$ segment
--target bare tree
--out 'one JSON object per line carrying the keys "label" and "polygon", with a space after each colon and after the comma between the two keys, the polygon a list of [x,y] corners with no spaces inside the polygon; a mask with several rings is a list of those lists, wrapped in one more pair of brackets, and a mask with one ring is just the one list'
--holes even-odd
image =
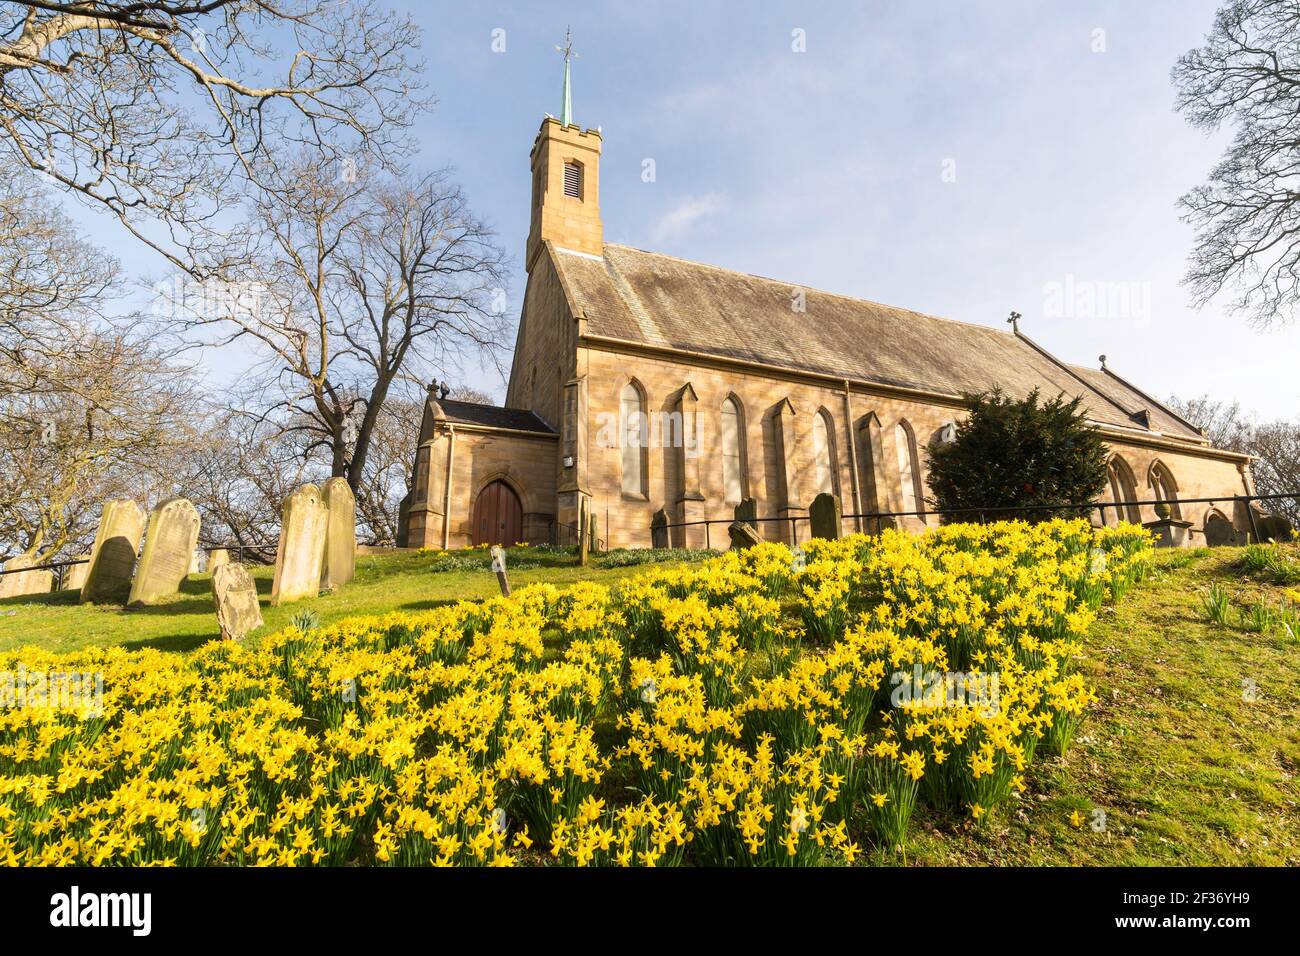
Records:
{"label": "bare tree", "polygon": [[332,178],[316,157],[304,156],[288,168],[267,174],[279,178],[275,187],[258,194],[252,219],[237,242],[227,246],[223,278],[236,287],[263,289],[257,308],[203,315],[184,310],[178,318],[187,331],[214,332],[217,346],[242,340],[254,342],[263,358],[258,370],[263,389],[259,400],[267,418],[302,434],[307,455],[324,454],[333,475],[346,477],[354,492],[361,486],[378,421],[390,393],[435,372],[444,374],[472,356],[500,365],[510,340],[503,302],[504,258],[489,229],[472,215],[461,193],[442,172],[411,179],[362,171],[355,180]]}
{"label": "bare tree", "polygon": [[288,145],[304,146],[336,166],[400,155],[411,115],[423,105],[411,56],[420,34],[408,18],[386,11],[370,0],[149,0],[145,2],[85,2],[81,0],[0,0],[0,154],[41,173],[87,202],[108,210],[131,232],[191,274],[199,267],[194,248],[206,249],[224,209],[258,182],[259,168]]}
{"label": "bare tree", "polygon": [[185,371],[150,344],[121,332],[106,332],[64,321],[59,328],[63,347],[37,370],[38,386],[0,398],[0,552],[25,554],[44,561],[68,549],[88,544],[103,498],[123,495],[148,498],[166,481],[160,476],[170,453],[191,444],[194,413],[193,386]]}
{"label": "bare tree", "polygon": [[[1282,420],[1259,424],[1242,411],[1238,403],[1226,403],[1202,396],[1191,400],[1171,398],[1170,407],[1186,420],[1202,428],[1213,446],[1254,456],[1252,471],[1256,493],[1263,495],[1300,493],[1300,423]],[[1295,527],[1300,527],[1300,498],[1285,498],[1266,502],[1265,509],[1285,515]]]}
{"label": "bare tree", "polygon": [[401,397],[389,397],[375,421],[365,468],[356,492],[359,530],[369,544],[392,545],[396,543],[399,531],[398,525],[401,500],[410,490],[414,458],[424,403]]}
{"label": "bare tree", "polygon": [[0,399],[17,391],[51,387],[49,377],[66,367],[55,360],[67,343],[67,334],[76,335],[81,323],[98,316],[102,306],[115,290],[119,265],[110,257],[78,238],[74,229],[35,176],[18,171],[0,178]]}
{"label": "bare tree", "polygon": [[1169,405],[1178,415],[1201,429],[1212,447],[1242,453],[1250,453],[1254,427],[1251,418],[1243,410],[1238,402],[1229,403],[1213,399],[1206,394],[1199,397],[1185,400],[1174,395],[1170,400]]}
{"label": "bare tree", "polygon": [[227,410],[213,416],[198,438],[192,455],[172,471],[173,480],[194,503],[202,516],[201,543],[204,547],[231,546],[246,548],[245,559],[273,557],[277,545],[283,501],[303,482],[318,480],[329,471],[318,462],[304,461],[303,448],[274,423],[267,422],[258,415],[236,410]]}
{"label": "bare tree", "polygon": [[1185,281],[1201,306],[1227,287],[1236,290],[1229,307],[1261,328],[1293,321],[1300,298],[1300,5],[1293,0],[1232,0],[1220,9],[1204,45],[1181,56],[1171,74],[1178,91],[1177,107],[1193,125],[1210,132],[1229,122],[1236,127],[1232,143],[1205,183],[1180,199],[1187,220],[1198,229]]}
{"label": "bare tree", "polygon": [[[1252,451],[1257,457],[1253,470],[1256,489],[1259,494],[1293,494],[1300,491],[1300,422],[1277,421],[1261,425],[1255,430]],[[1268,509],[1282,514],[1289,519],[1293,527],[1300,528],[1300,498],[1284,498],[1271,502]]]}

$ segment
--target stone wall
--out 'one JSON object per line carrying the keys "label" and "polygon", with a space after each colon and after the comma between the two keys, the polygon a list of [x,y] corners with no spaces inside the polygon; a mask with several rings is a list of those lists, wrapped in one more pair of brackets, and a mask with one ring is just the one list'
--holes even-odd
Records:
{"label": "stone wall", "polygon": [[443,520],[447,475],[447,455],[451,455],[451,514],[447,545],[453,549],[472,545],[471,524],[474,502],[480,491],[493,480],[503,479],[519,496],[523,512],[525,539],[540,543],[548,540],[550,523],[555,513],[556,436],[454,426],[454,441],[448,432],[425,444],[429,447],[428,498],[411,507],[408,543],[409,547],[443,548]]}
{"label": "stone wall", "polygon": [[[844,386],[783,373],[761,374],[706,360],[681,361],[647,353],[633,354],[591,348],[583,350],[581,368],[586,372],[589,438],[581,481],[611,546],[647,547],[651,517],[662,506],[675,523],[686,513],[681,491],[681,448],[653,447],[648,450],[647,497],[625,495],[621,488],[621,450],[597,439],[601,429],[618,416],[621,390],[633,377],[645,393],[651,418],[677,410],[681,390],[689,382],[697,398],[699,415],[699,480],[704,499],[688,517],[731,520],[735,502],[724,501],[719,412],[724,399],[733,394],[742,406],[744,440],[741,450],[746,494],[756,499],[759,517],[804,514],[816,493],[811,432],[813,416],[822,411],[830,418],[836,489],[846,514],[904,510],[897,424],[906,421],[915,440],[917,465],[926,497],[927,448],[944,424],[965,414],[958,404],[854,390],[846,397]],[[1235,460],[1117,440],[1113,446],[1135,472],[1138,499],[1152,497],[1148,476],[1154,462],[1161,461],[1175,480],[1180,498],[1244,494],[1247,488]],[[1181,510],[1199,536],[1209,509],[1208,505],[1187,505]],[[759,534],[770,540],[789,540],[788,525],[762,521]],[[672,544],[703,545],[703,533],[684,534],[676,528]],[[934,516],[900,520],[900,526],[917,530],[939,523]],[[726,547],[725,525],[715,525],[708,536],[713,547]],[[844,533],[867,529],[856,519],[845,518]],[[867,453],[868,437],[877,430],[878,454]],[[1239,525],[1243,518],[1226,505],[1221,511]],[[809,534],[806,520],[798,524],[800,540]],[[1144,521],[1154,518],[1153,508],[1141,509]],[[781,467],[789,447],[788,469]],[[853,450],[856,454],[856,495]]]}

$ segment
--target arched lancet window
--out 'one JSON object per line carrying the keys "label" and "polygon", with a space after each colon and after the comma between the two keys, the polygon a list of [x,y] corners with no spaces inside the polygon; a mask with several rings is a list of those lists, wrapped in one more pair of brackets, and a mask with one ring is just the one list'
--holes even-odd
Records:
{"label": "arched lancet window", "polygon": [[908,422],[904,420],[896,424],[894,436],[897,454],[901,491],[902,512],[924,512],[924,503],[920,480],[920,471],[914,435]]}
{"label": "arched lancet window", "polygon": [[1111,501],[1121,503],[1112,509],[1106,509],[1105,522],[1111,525],[1124,521],[1135,523],[1140,522],[1140,514],[1137,506],[1128,503],[1137,500],[1135,480],[1131,469],[1122,457],[1114,455],[1108,464],[1109,482],[1109,496]]}
{"label": "arched lancet window", "polygon": [[814,416],[812,431],[814,474],[814,485],[817,493],[837,494],[835,462],[834,423],[826,409],[822,409]]}
{"label": "arched lancet window", "polygon": [[622,490],[624,494],[646,496],[646,450],[648,443],[648,421],[645,411],[645,396],[636,382],[629,382],[622,390],[620,404],[620,425],[622,477]]}
{"label": "arched lancet window", "polygon": [[731,504],[739,503],[745,496],[746,479],[744,449],[744,417],[739,400],[734,396],[728,396],[723,402],[721,412],[721,442],[723,481],[725,501]]}
{"label": "arched lancet window", "polygon": [[1162,462],[1157,461],[1151,467],[1149,475],[1149,483],[1152,500],[1169,501],[1171,516],[1176,519],[1181,518],[1181,512],[1177,500],[1178,495],[1177,486],[1170,471]]}

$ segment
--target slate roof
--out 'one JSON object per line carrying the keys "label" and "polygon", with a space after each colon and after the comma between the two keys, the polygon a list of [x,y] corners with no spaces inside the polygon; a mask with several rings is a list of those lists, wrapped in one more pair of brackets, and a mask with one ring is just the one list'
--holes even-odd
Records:
{"label": "slate roof", "polygon": [[461,401],[439,399],[437,403],[444,413],[444,419],[454,424],[463,424],[510,429],[547,434],[554,434],[555,430],[531,410],[508,408]]}
{"label": "slate roof", "polygon": [[[1109,373],[1067,365],[1012,331],[956,321],[614,244],[605,244],[603,258],[552,247],[553,258],[574,309],[586,317],[588,334],[641,344],[697,352],[788,369],[952,395],[988,390],[996,385],[1019,398],[1036,386],[1045,397],[1080,395],[1089,417],[1097,423],[1156,432],[1203,444],[1200,434],[1151,398]],[[805,296],[803,313],[792,308],[792,296],[799,289]]]}

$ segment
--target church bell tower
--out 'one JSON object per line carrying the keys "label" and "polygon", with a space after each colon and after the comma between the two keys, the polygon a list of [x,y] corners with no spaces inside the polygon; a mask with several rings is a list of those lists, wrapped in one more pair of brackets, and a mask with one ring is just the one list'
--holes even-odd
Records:
{"label": "church bell tower", "polygon": [[559,247],[598,256],[603,254],[603,229],[599,208],[599,165],[602,137],[598,130],[583,130],[572,121],[570,74],[570,61],[575,55],[566,36],[566,46],[558,48],[565,56],[563,103],[560,119],[548,116],[543,122],[531,150],[532,190],[530,227],[526,250],[526,268],[530,273],[545,240],[549,240]]}

